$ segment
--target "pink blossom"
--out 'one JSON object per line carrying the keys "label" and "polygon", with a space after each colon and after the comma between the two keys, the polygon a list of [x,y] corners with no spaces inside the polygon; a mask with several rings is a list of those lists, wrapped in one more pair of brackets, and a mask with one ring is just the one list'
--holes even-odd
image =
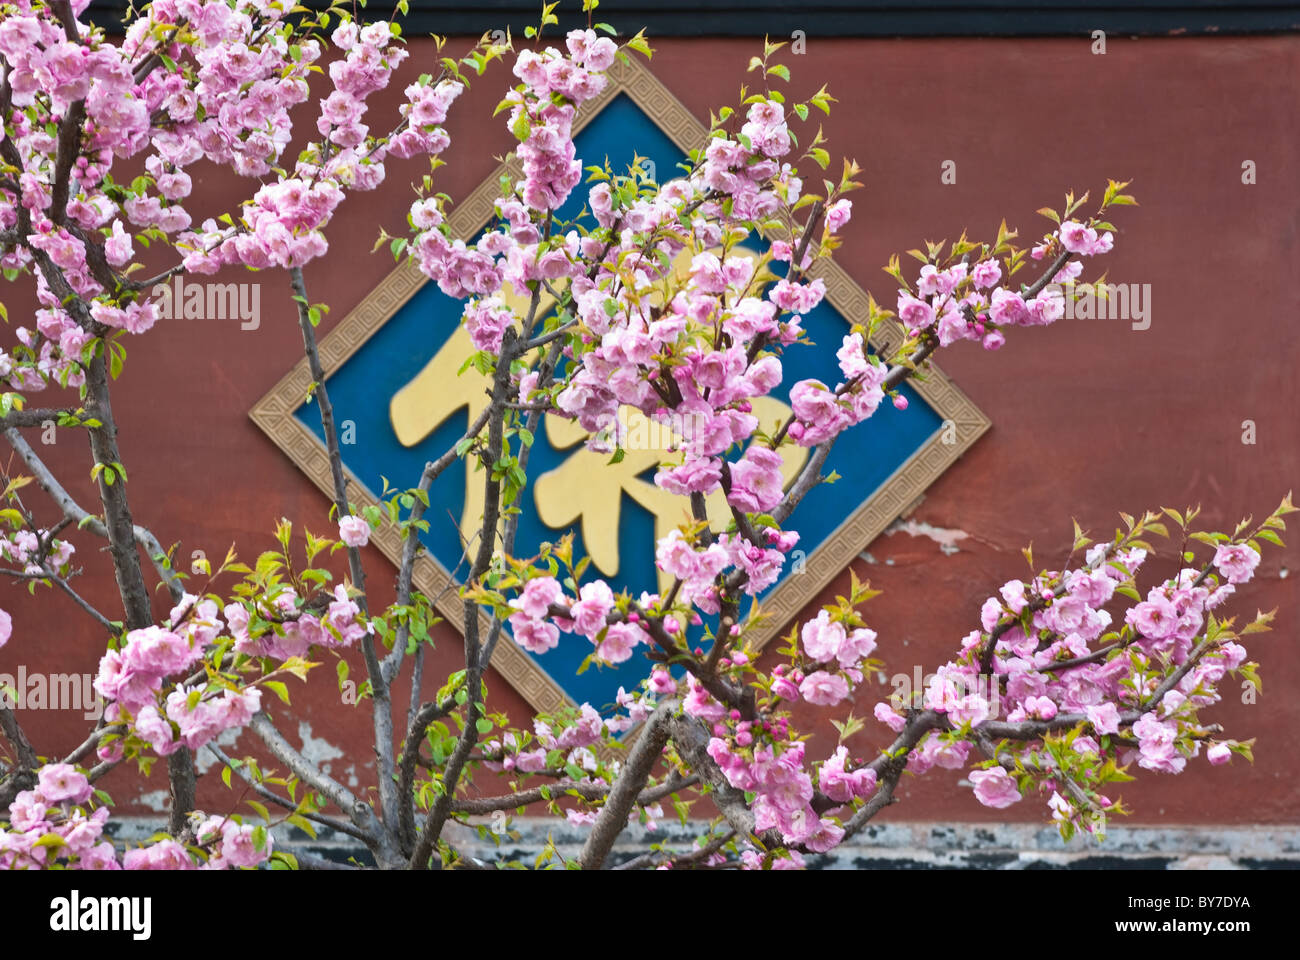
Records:
{"label": "pink blossom", "polygon": [[840,646],[836,654],[837,659],[842,667],[850,667],[869,657],[876,647],[877,641],[877,635],[875,631],[867,628],[857,628],[848,633],[844,641]]}
{"label": "pink blossom", "polygon": [[927,303],[901,291],[898,298],[897,311],[899,321],[910,330],[923,330],[934,324],[935,316],[933,308]]}
{"label": "pink blossom", "polygon": [[816,705],[831,706],[846,698],[849,693],[847,682],[841,676],[824,671],[817,671],[807,676],[800,685],[800,692],[805,700]]}
{"label": "pink blossom", "polygon": [[693,675],[688,675],[688,695],[683,701],[683,709],[689,715],[705,721],[719,720],[726,716],[727,711],[725,707],[710,695],[706,689],[699,683]]}
{"label": "pink blossom", "polygon": [[1177,610],[1169,600],[1159,593],[1154,593],[1149,599],[1132,607],[1126,612],[1125,620],[1135,631],[1152,640],[1161,640],[1169,637],[1177,624],[1178,616]]}
{"label": "pink blossom", "polygon": [[273,850],[273,839],[269,831],[261,831],[261,848],[257,846],[256,830],[253,826],[236,824],[232,821],[228,821],[224,829],[220,851],[222,860],[234,867],[253,867],[268,860]]}
{"label": "pink blossom", "polygon": [[668,671],[660,668],[655,668],[650,675],[649,686],[651,692],[661,696],[672,694],[677,690],[677,684]]}
{"label": "pink blossom", "polygon": [[1009,610],[1014,614],[1019,615],[1024,609],[1027,603],[1027,598],[1025,592],[1025,584],[1019,580],[1010,580],[1000,588],[1000,592]]}
{"label": "pink blossom", "polygon": [[1024,704],[1024,710],[1031,717],[1041,720],[1050,720],[1056,716],[1057,710],[1057,705],[1051,698],[1044,696],[1027,698]]}
{"label": "pink blossom", "polygon": [[731,489],[727,499],[732,505],[745,512],[753,513],[770,511],[782,500],[784,483],[781,473],[783,458],[779,453],[755,444],[748,449],[744,457],[730,467]]}
{"label": "pink blossom", "polygon": [[123,857],[123,870],[190,870],[197,868],[183,846],[174,840],[166,839],[149,846],[129,851]]}
{"label": "pink blossom", "polygon": [[626,623],[613,623],[607,628],[605,638],[600,644],[597,651],[600,658],[608,663],[619,663],[628,660],[637,645],[649,641],[644,632],[634,624]]}
{"label": "pink blossom", "polygon": [[1105,702],[1101,704],[1088,706],[1085,711],[1089,721],[1098,735],[1115,734],[1119,729],[1119,716],[1118,709],[1113,702]]}
{"label": "pink blossom", "polygon": [[995,286],[1001,278],[1001,267],[997,260],[992,260],[979,261],[971,271],[972,281],[977,289],[985,290]]}
{"label": "pink blossom", "polygon": [[590,639],[594,638],[604,626],[608,616],[614,605],[614,596],[610,587],[601,580],[582,585],[579,594],[579,600],[571,606],[569,615],[575,632]]}
{"label": "pink blossom", "polygon": [[533,653],[541,654],[558,646],[560,632],[558,627],[542,620],[529,618],[523,614],[515,614],[508,618],[513,637],[518,644]]}
{"label": "pink blossom", "polygon": [[801,637],[805,653],[815,662],[826,662],[836,658],[846,639],[846,632],[842,623],[830,621],[829,612],[823,609],[819,612],[817,617],[805,623],[801,631]]}
{"label": "pink blossom", "polygon": [[873,712],[874,718],[885,724],[896,733],[901,732],[907,724],[906,717],[899,713],[888,702],[880,702],[875,705]]}
{"label": "pink blossom", "polygon": [[527,581],[519,597],[508,602],[510,606],[523,612],[525,616],[534,619],[541,619],[548,616],[550,605],[558,602],[562,596],[562,588],[554,577],[544,576],[534,578]]}
{"label": "pink blossom", "polygon": [[339,522],[339,537],[348,547],[359,548],[366,546],[369,540],[371,530],[369,524],[364,518],[351,515],[342,518]]}
{"label": "pink blossom", "polygon": [[1074,221],[1067,221],[1060,226],[1058,233],[1063,247],[1069,252],[1084,255],[1091,255],[1098,242],[1096,230]]}
{"label": "pink blossom", "polygon": [[38,788],[44,800],[53,804],[69,801],[73,803],[84,803],[91,797],[92,789],[86,776],[69,764],[59,763],[42,766],[38,773]]}
{"label": "pink blossom", "polygon": [[1024,325],[1030,320],[1030,313],[1027,305],[1021,296],[1004,288],[999,288],[992,293],[989,315],[994,322],[1000,325]]}
{"label": "pink blossom", "polygon": [[826,208],[825,219],[827,231],[833,234],[837,232],[849,221],[851,214],[852,202],[846,199],[839,199]]}
{"label": "pink blossom", "polygon": [[983,805],[997,809],[1004,809],[1021,800],[1021,795],[1016,783],[1002,766],[996,766],[989,769],[972,771],[968,777],[974,785],[976,799]]}
{"label": "pink blossom", "polygon": [[799,687],[788,677],[781,676],[773,678],[771,690],[774,695],[788,701],[797,702],[800,698]]}
{"label": "pink blossom", "polygon": [[991,707],[989,701],[978,694],[971,693],[958,698],[955,703],[951,704],[947,711],[949,719],[954,725],[959,727],[969,723],[971,727],[978,727],[991,716]]}
{"label": "pink blossom", "polygon": [[1256,551],[1246,544],[1224,544],[1217,547],[1213,562],[1218,570],[1231,585],[1250,581],[1261,557]]}

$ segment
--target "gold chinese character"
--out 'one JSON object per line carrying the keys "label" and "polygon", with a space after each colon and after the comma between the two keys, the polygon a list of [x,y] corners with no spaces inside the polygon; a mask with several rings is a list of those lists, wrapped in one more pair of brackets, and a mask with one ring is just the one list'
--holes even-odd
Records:
{"label": "gold chinese character", "polygon": [[[536,478],[535,497],[539,518],[549,527],[561,529],[581,520],[582,542],[594,565],[607,577],[616,576],[620,568],[619,538],[623,493],[654,516],[656,541],[676,526],[692,522],[686,498],[669,493],[639,475],[679,457],[670,448],[680,449],[682,432],[648,419],[637,409],[625,406],[619,410],[625,431],[625,455],[620,463],[609,465],[610,455],[579,447],[559,466]],[[547,439],[554,448],[570,449],[585,440],[588,435],[578,423],[549,413],[546,418]],[[752,412],[764,429],[771,431],[790,414],[790,406],[770,396],[752,400]],[[716,530],[725,526],[731,515],[722,490],[717,490],[705,498],[708,517]],[[787,486],[802,468],[809,454],[805,447],[785,447],[781,472]],[[664,592],[671,584],[671,576],[658,570],[659,589]]]}

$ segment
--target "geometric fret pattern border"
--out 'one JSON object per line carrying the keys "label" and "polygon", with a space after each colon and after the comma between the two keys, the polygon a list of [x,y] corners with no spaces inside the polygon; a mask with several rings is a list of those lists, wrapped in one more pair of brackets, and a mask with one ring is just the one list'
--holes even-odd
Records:
{"label": "geometric fret pattern border", "polygon": [[[942,371],[932,365],[925,381],[910,383],[945,423],[805,561],[804,573],[787,579],[762,601],[761,609],[771,615],[751,639],[760,647],[774,636],[895,519],[991,426],[987,417]],[[306,398],[311,378],[304,356],[253,406],[249,417],[325,493],[332,497],[333,488],[325,447],[293,414]],[[584,104],[574,121],[575,134],[618,94],[627,94],[684,153],[703,144],[708,130],[640,62],[616,63],[608,72],[610,82],[600,96]],[[339,368],[428,281],[412,262],[402,262],[318,344],[326,377]],[[536,711],[553,710],[570,699],[536,661],[513,643],[500,643],[491,664]],[[491,220],[502,174],[521,175],[513,156],[455,206],[448,218],[454,237],[472,237]],[[447,570],[426,551],[421,551],[415,565],[414,587],[430,598],[440,597],[439,613],[463,634],[463,610]],[[826,300],[846,318],[867,314],[867,294],[834,262],[819,261],[814,273],[826,282]],[[371,540],[396,566],[401,561],[402,539],[390,525],[373,532]],[[377,499],[345,465],[350,499],[365,506]],[[901,333],[891,329],[876,336],[872,345],[882,354],[898,344]]]}

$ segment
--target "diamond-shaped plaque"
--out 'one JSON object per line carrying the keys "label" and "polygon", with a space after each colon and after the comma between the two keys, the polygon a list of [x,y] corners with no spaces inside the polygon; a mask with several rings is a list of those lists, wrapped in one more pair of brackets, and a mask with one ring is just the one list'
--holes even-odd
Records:
{"label": "diamond-shaped plaque", "polygon": [[[385,477],[397,488],[414,485],[427,462],[456,442],[486,401],[483,378],[472,369],[456,374],[472,348],[459,320],[462,304],[445,296],[412,263],[403,263],[387,276],[319,345],[336,418],[354,423],[356,443],[342,446],[352,502],[373,503]],[[750,640],[759,645],[775,635],[990,426],[987,417],[936,367],[924,381],[902,387],[911,404],[901,413],[886,402],[871,419],[842,433],[825,465],[842,479],[813,488],[795,512],[791,525],[802,537],[780,580],[757,599],[770,616]],[[628,421],[629,431],[649,431],[648,442],[632,444],[620,465],[587,450],[577,425],[549,414],[533,445],[515,553],[525,557],[569,530],[575,531],[575,555],[591,555],[590,575],[606,577],[616,589],[660,590],[653,549],[656,538],[686,519],[684,501],[659,492],[651,478],[670,441],[653,435],[658,425]],[[671,179],[687,151],[704,143],[708,131],[642,64],[614,64],[606,91],[580,109],[573,128],[583,164],[610,162],[617,172],[639,156],[652,162],[661,183]],[[536,710],[551,710],[566,701],[609,705],[620,685],[631,689],[650,669],[642,655],[617,666],[578,670],[592,646],[580,637],[562,635],[560,647],[538,658],[509,641],[497,645],[492,664]],[[439,602],[440,614],[463,632],[462,605],[448,582],[464,576],[464,538],[472,536],[482,512],[482,476],[469,465],[452,465],[430,489],[429,531],[415,569],[415,587]],[[827,283],[827,297],[803,322],[818,347],[795,347],[783,354],[784,386],[754,409],[766,428],[785,414],[789,385],[808,376],[838,383],[834,351],[853,317],[867,316],[867,295],[835,264],[821,261],[813,272]],[[303,402],[312,379],[302,358],[251,410],[251,418],[328,495],[332,488],[317,406]],[[473,238],[491,221],[502,174],[520,172],[511,159],[455,206],[449,218],[454,237]],[[402,543],[394,528],[383,525],[371,540],[396,564]],[[883,354],[897,346],[899,333],[890,329],[871,345]],[[808,453],[799,447],[786,452],[789,477]],[[586,192],[579,188],[561,216],[576,216]]]}

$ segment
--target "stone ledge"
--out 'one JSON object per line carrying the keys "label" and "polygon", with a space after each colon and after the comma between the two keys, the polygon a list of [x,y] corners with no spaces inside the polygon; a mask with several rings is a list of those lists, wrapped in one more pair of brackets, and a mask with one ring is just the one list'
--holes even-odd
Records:
{"label": "stone ledge", "polygon": [[[808,858],[813,869],[1167,869],[1171,870],[1300,869],[1300,825],[1215,827],[1197,826],[1114,826],[1103,844],[1079,837],[1066,844],[1051,825],[1025,824],[912,822],[873,825],[829,854]],[[498,847],[471,828],[455,827],[454,845],[467,855],[483,860],[502,858],[532,863],[550,835],[561,855],[576,856],[586,836],[586,829],[548,818],[519,817],[510,821],[510,836]],[[276,838],[278,849],[306,852],[341,863],[355,857],[358,862],[370,863],[369,855],[350,838],[323,828],[315,840],[295,828],[278,828]],[[614,860],[622,861],[648,851],[652,843],[665,842],[686,850],[705,825],[699,822],[663,823],[653,833],[640,826],[630,827],[613,849]],[[117,841],[141,842],[163,827],[162,819],[140,817],[117,820],[107,832]]]}

